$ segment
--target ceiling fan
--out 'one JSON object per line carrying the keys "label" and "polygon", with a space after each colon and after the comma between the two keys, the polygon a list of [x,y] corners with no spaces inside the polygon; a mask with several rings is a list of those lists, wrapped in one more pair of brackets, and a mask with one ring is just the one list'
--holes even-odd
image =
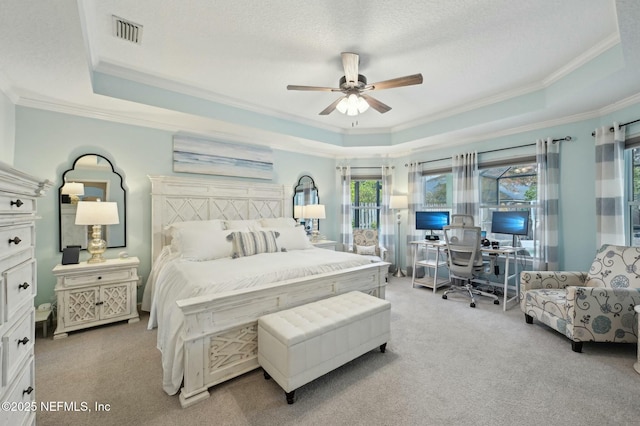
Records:
{"label": "ceiling fan", "polygon": [[348,115],[356,115],[365,111],[369,106],[381,113],[385,113],[392,109],[391,107],[370,96],[364,92],[421,84],[423,80],[422,74],[416,74],[392,79],[370,84],[367,84],[367,78],[363,75],[359,74],[359,55],[355,53],[343,52],[341,55],[344,71],[344,76],[340,78],[338,88],[312,86],[290,85],[286,86],[288,90],[316,91],[321,91],[342,92],[344,95],[339,98],[318,114],[321,115],[328,115],[336,109]]}

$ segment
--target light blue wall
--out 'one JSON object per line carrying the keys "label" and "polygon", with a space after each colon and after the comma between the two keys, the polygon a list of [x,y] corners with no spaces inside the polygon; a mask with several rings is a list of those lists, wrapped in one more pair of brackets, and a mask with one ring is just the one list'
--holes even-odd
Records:
{"label": "light blue wall", "polygon": [[[150,186],[147,175],[172,175],[172,134],[169,132],[22,107],[15,107],[15,167],[33,175],[54,181],[56,186],[38,202],[38,214],[43,218],[37,222],[38,295],[35,303],[50,301],[54,294],[54,280],[50,270],[61,260],[58,245],[58,217],[55,196],[61,175],[80,154],[97,153],[109,158],[124,177],[128,196],[127,227],[127,251],[141,259],[140,272],[146,280],[150,267]],[[407,157],[388,159],[356,159],[340,160],[285,151],[274,151],[274,181],[292,187],[301,175],[308,174],[314,178],[319,189],[321,203],[326,204],[327,218],[321,222],[321,233],[334,240],[339,236],[338,212],[340,196],[336,181],[336,165],[347,163],[354,165],[369,166],[394,165],[395,193],[407,193],[407,169],[404,163],[449,157],[453,154],[475,150],[479,152],[534,143],[537,138],[572,136],[572,142],[562,142],[561,155],[560,224],[560,267],[566,270],[587,270],[595,249],[595,200],[594,140],[590,133],[599,125],[610,126],[613,121],[626,122],[640,118],[640,103],[603,117],[478,142],[457,147],[427,151]],[[514,150],[480,155],[481,161],[511,156]],[[115,257],[120,249],[113,249],[107,252],[107,256]],[[406,213],[403,213],[402,236],[406,231]],[[629,126],[628,134],[639,133],[640,129]],[[517,152],[532,152],[533,148],[522,148]],[[401,258],[405,258],[405,248],[401,247]]]}
{"label": "light blue wall", "polygon": [[[51,301],[54,295],[55,280],[51,273],[52,268],[60,262],[61,254],[58,250],[58,218],[56,194],[61,182],[61,174],[69,168],[78,156],[89,153],[100,154],[111,160],[117,171],[123,175],[127,194],[127,251],[141,260],[140,272],[146,281],[150,268],[150,184],[147,175],[172,175],[172,133],[146,128],[21,107],[16,107],[16,121],[15,168],[39,177],[52,180],[56,184],[38,203],[37,239],[38,287],[37,304]],[[300,175],[307,174],[313,176],[320,191],[321,201],[327,203],[327,209],[335,209],[333,189],[335,168],[334,160],[280,151],[274,151],[274,182],[290,186],[292,190]],[[333,234],[323,220],[320,231],[335,239]],[[105,255],[109,257],[116,257],[120,249],[109,249]]]}
{"label": "light blue wall", "polygon": [[14,156],[15,128],[15,106],[7,96],[0,90],[0,161],[13,166]]}

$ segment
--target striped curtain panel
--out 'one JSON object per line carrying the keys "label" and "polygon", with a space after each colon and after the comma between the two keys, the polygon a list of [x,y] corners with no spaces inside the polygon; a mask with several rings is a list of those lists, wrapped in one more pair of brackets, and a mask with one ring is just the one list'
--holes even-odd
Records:
{"label": "striped curtain panel", "polygon": [[559,195],[559,142],[553,142],[552,137],[545,140],[539,139],[536,143],[536,159],[538,168],[537,177],[537,205],[536,209],[537,221],[535,238],[540,249],[535,253],[534,264],[534,270],[556,271],[559,267],[558,260],[558,217]]}
{"label": "striped curtain panel", "polygon": [[453,187],[453,214],[466,214],[474,217],[474,223],[478,224],[479,206],[479,178],[477,156],[477,152],[473,152],[452,156],[452,163]]}
{"label": "striped curtain panel", "polygon": [[351,203],[351,173],[349,165],[339,168],[339,173],[340,175],[338,181],[340,185],[341,200],[340,209],[340,221],[341,225],[340,230],[340,241],[343,246],[342,251],[348,251],[352,248],[353,242]]}
{"label": "striped curtain panel", "polygon": [[409,243],[412,241],[424,238],[424,231],[416,231],[415,212],[423,208],[424,200],[424,190],[422,184],[422,165],[418,163],[410,163],[408,167],[408,213],[406,239],[406,264],[407,276],[411,276],[413,273],[414,254]]}
{"label": "striped curtain panel", "polygon": [[392,168],[387,166],[382,166],[381,181],[381,194],[380,217],[380,222],[378,232],[378,239],[381,246],[387,249],[387,260],[391,259],[395,259],[396,248],[395,245],[395,238],[394,217],[393,213],[389,207],[390,203],[390,198],[393,192],[393,181]]}
{"label": "striped curtain panel", "polygon": [[602,127],[596,130],[595,140],[596,158],[596,232],[597,249],[603,244],[625,245],[624,214],[624,163],[625,129],[619,127],[618,123],[614,123],[614,133],[610,132],[608,127]]}

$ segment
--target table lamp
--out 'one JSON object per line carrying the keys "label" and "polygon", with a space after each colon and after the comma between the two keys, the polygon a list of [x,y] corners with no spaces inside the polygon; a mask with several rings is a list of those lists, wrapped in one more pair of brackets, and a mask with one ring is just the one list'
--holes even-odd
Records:
{"label": "table lamp", "polygon": [[106,249],[106,241],[102,239],[102,234],[101,229],[102,225],[108,225],[119,224],[118,209],[116,202],[102,202],[98,199],[97,201],[79,201],[77,206],[75,225],[92,225],[92,239],[88,242],[87,251],[91,254],[91,258],[86,262],[91,263],[98,263],[106,261],[102,255]]}
{"label": "table lamp", "polygon": [[397,211],[397,219],[396,246],[395,250],[396,254],[396,270],[393,274],[394,277],[406,277],[400,266],[399,254],[400,248],[400,232],[401,214],[399,210],[408,208],[408,197],[405,195],[390,195],[390,201],[389,208]]}
{"label": "table lamp", "polygon": [[319,219],[326,219],[325,209],[325,205],[319,204],[312,204],[304,206],[303,216],[310,219],[314,220],[313,228],[312,233],[312,242],[317,242],[319,234]]}
{"label": "table lamp", "polygon": [[84,184],[75,182],[67,182],[62,186],[61,191],[61,195],[68,195],[70,200],[71,204],[77,204],[80,200],[79,196],[84,195]]}

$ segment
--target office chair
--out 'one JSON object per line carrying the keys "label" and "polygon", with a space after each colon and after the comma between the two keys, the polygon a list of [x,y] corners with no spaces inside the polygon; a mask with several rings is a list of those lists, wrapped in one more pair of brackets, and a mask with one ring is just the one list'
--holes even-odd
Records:
{"label": "office chair", "polygon": [[453,225],[474,226],[474,218],[472,215],[460,214],[452,214],[451,217],[451,225]]}
{"label": "office chair", "polygon": [[[447,262],[449,270],[449,274],[452,287],[445,291],[442,298],[447,299],[450,293],[462,292],[468,295],[471,300],[470,307],[475,308],[476,304],[475,294],[488,297],[494,300],[493,304],[499,304],[499,299],[496,295],[485,292],[473,287],[473,281],[484,268],[480,245],[481,239],[481,228],[458,223],[443,227],[447,254]],[[454,279],[463,281],[465,285],[454,285]]]}

